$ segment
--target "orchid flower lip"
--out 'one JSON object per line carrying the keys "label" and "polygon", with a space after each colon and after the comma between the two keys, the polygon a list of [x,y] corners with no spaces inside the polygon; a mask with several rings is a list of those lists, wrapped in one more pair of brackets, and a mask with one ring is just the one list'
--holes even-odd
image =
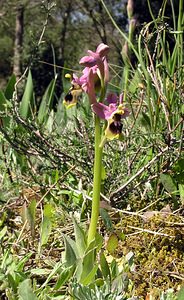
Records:
{"label": "orchid flower lip", "polygon": [[78,101],[78,99],[80,96],[82,92],[82,90],[81,86],[77,83],[73,82],[72,85],[72,86],[69,90],[69,91],[65,96],[64,101],[63,99],[63,104],[67,107],[65,108],[69,108],[76,105]]}
{"label": "orchid flower lip", "polygon": [[118,139],[122,133],[122,128],[123,126],[121,122],[119,121],[114,121],[112,118],[110,121],[109,119],[107,126],[105,130],[105,136],[107,140],[110,139],[108,140]]}
{"label": "orchid flower lip", "polygon": [[67,95],[66,93],[65,100],[67,102],[71,102],[73,98],[72,93],[70,91]]}
{"label": "orchid flower lip", "polygon": [[101,103],[98,102],[93,104],[92,107],[93,111],[102,119],[108,120],[107,121],[107,125],[105,131],[105,135],[106,139],[110,139],[111,140],[117,138],[119,138],[122,134],[122,127],[123,129],[122,119],[124,119],[128,116],[130,112],[129,111],[124,105],[122,102],[122,93],[119,97],[115,94],[111,93],[112,94],[108,94],[107,98],[105,99],[108,104],[108,105]]}
{"label": "orchid flower lip", "polygon": [[63,104],[64,104],[66,108],[70,108],[76,105],[77,103],[77,97],[74,97],[76,96],[72,94],[72,91],[69,91],[67,95],[66,93],[65,99],[64,97]]}

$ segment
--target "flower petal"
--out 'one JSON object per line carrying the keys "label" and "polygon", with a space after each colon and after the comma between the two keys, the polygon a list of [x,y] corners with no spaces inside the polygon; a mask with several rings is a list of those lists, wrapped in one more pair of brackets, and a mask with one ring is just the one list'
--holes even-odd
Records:
{"label": "flower petal", "polygon": [[109,93],[107,96],[106,100],[109,104],[112,103],[117,103],[118,102],[118,98],[116,94],[114,93]]}
{"label": "flower petal", "polygon": [[122,116],[123,119],[129,116],[130,115],[130,111],[126,108],[124,108],[124,112]]}
{"label": "flower petal", "polygon": [[96,74],[93,73],[93,69],[89,68],[88,76],[86,81],[82,86],[83,90],[88,94],[91,105],[92,104],[96,103],[95,86],[95,82],[94,77],[95,79]]}
{"label": "flower petal", "polygon": [[98,52],[101,57],[107,56],[108,53],[110,48],[106,44],[102,43],[100,44],[99,44],[96,50],[97,54]]}
{"label": "flower petal", "polygon": [[96,61],[101,60],[101,58],[99,54],[99,53],[91,51],[92,50],[89,50],[87,51],[91,58],[92,56]]}
{"label": "flower petal", "polygon": [[98,116],[102,119],[104,119],[108,120],[111,116],[112,112],[109,110],[109,106],[104,105],[106,104],[100,103],[95,103],[92,105],[92,109],[96,114]]}
{"label": "flower petal", "polygon": [[84,56],[84,58],[83,56],[79,62],[80,64],[85,66],[88,67],[92,67],[96,65],[97,63],[96,57],[95,59],[93,56]]}
{"label": "flower petal", "polygon": [[104,82],[107,83],[108,83],[109,79],[109,67],[106,57],[103,62],[104,68]]}

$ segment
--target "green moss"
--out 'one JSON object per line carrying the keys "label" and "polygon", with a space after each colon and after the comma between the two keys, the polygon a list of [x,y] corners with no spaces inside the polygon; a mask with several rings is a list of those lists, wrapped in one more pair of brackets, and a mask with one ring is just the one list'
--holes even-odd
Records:
{"label": "green moss", "polygon": [[124,216],[116,226],[118,230],[121,228],[125,234],[126,238],[125,240],[119,242],[119,246],[117,251],[119,256],[125,255],[130,251],[134,252],[135,256],[134,260],[135,264],[135,271],[129,273],[129,277],[134,283],[134,287],[137,295],[143,299],[150,291],[154,296],[156,300],[159,295],[159,290],[166,290],[169,288],[173,288],[177,290],[179,286],[183,283],[182,278],[184,267],[184,226],[180,226],[183,222],[183,217],[175,215],[163,216],[159,214],[151,218],[146,223],[141,217],[131,216]]}

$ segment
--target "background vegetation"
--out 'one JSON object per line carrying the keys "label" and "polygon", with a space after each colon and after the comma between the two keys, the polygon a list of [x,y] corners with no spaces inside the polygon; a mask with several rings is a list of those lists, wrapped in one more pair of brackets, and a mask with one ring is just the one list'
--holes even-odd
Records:
{"label": "background vegetation", "polygon": [[[0,46],[0,133],[1,168],[0,183],[0,287],[1,299],[130,299],[155,299],[180,300],[184,299],[183,292],[184,271],[183,257],[184,249],[183,214],[184,192],[183,120],[184,112],[184,70],[183,32],[184,26],[183,1],[129,1],[129,7],[126,1],[88,1],[84,0],[72,1],[12,1],[1,1]],[[64,78],[65,73],[81,72],[78,62],[88,49],[94,50],[101,41],[107,44],[111,47],[109,57],[111,78],[109,92],[124,93],[125,103],[132,113],[124,125],[123,138],[120,142],[116,140],[106,144],[104,152],[103,182],[101,198],[101,217],[99,221],[99,239],[86,251],[86,234],[91,206],[93,163],[94,152],[93,145],[93,116],[87,98],[83,96],[78,106],[67,111],[61,103],[71,84]]]}

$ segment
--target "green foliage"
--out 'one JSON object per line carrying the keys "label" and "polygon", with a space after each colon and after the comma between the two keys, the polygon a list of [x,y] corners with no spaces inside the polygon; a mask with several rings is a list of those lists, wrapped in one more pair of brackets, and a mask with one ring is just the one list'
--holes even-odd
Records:
{"label": "green foliage", "polygon": [[181,287],[181,288],[178,293],[177,296],[177,300],[182,300],[182,299],[184,296],[184,287]]}
{"label": "green foliage", "polygon": [[[10,298],[8,299],[13,299],[12,297],[17,294],[19,285],[22,281],[26,279],[26,275],[23,271],[25,264],[28,260],[31,255],[30,253],[26,255],[25,256],[24,258],[20,259],[21,260],[16,259],[11,255],[10,250],[6,250],[3,254],[3,258],[1,254],[0,276],[0,289],[2,292],[5,288],[7,290],[7,294]],[[18,299],[17,297],[14,299]]]}
{"label": "green foliage", "polygon": [[22,300],[36,300],[38,299],[33,292],[30,284],[30,280],[29,279],[25,279],[19,286],[19,299]]}
{"label": "green foliage", "polygon": [[65,264],[67,268],[73,266],[74,266],[75,270],[74,274],[78,281],[85,285],[87,285],[94,281],[95,276],[98,268],[95,257],[96,257],[96,251],[100,249],[102,245],[102,240],[100,236],[88,246],[87,245],[86,233],[85,232],[79,224],[75,221],[74,222],[75,241],[74,241],[70,238],[66,236],[64,236],[65,248]]}
{"label": "green foliage", "polygon": [[3,228],[0,232],[0,240],[3,239],[4,235],[5,236],[7,232],[7,226],[3,227]]}
{"label": "green foliage", "polygon": [[171,176],[168,174],[161,174],[160,176],[160,180],[164,187],[168,192],[174,196],[175,192],[176,194],[177,189],[176,185],[173,180]]}
{"label": "green foliage", "polygon": [[[109,300],[123,300],[127,299],[128,300],[126,297],[120,296],[115,290],[112,294],[111,291],[109,289],[109,285],[107,284],[105,284],[101,286],[100,287],[96,286],[93,288],[84,286],[78,283],[74,283],[72,287],[73,293],[72,291],[72,295],[73,299],[79,299],[84,300],[86,299],[93,300],[97,299],[102,300],[108,299]],[[128,299],[130,300],[130,298]]]}
{"label": "green foliage", "polygon": [[0,91],[0,111],[2,115],[2,120],[3,126],[4,128],[8,128],[9,127],[10,119],[7,115],[7,114],[9,103],[4,94]]}
{"label": "green foliage", "polygon": [[20,105],[20,116],[26,119],[27,118],[32,118],[34,114],[35,108],[35,103],[33,89],[33,84],[31,72],[30,70],[29,72],[25,88],[24,92]]}
{"label": "green foliage", "polygon": [[41,249],[41,247],[47,243],[52,230],[53,223],[54,219],[54,206],[48,203],[46,204],[45,204],[43,212],[43,220],[41,224],[40,233],[40,241],[39,248],[38,252],[40,253]]}
{"label": "green foliage", "polygon": [[15,75],[13,74],[10,78],[7,84],[4,94],[7,100],[11,100],[12,99],[15,87],[16,79]]}
{"label": "green foliage", "polygon": [[48,119],[48,113],[50,112],[52,105],[52,101],[53,99],[55,86],[57,77],[51,81],[44,94],[42,100],[40,104],[40,107],[38,111],[38,121],[41,125],[44,121],[45,123]]}
{"label": "green foliage", "polygon": [[106,247],[109,253],[113,254],[116,249],[117,249],[118,243],[118,238],[116,234],[114,233],[112,233],[108,239]]}
{"label": "green foliage", "polygon": [[36,201],[34,198],[29,205],[27,209],[27,213],[28,223],[29,221],[32,236],[34,237],[35,232],[35,228],[36,212]]}

